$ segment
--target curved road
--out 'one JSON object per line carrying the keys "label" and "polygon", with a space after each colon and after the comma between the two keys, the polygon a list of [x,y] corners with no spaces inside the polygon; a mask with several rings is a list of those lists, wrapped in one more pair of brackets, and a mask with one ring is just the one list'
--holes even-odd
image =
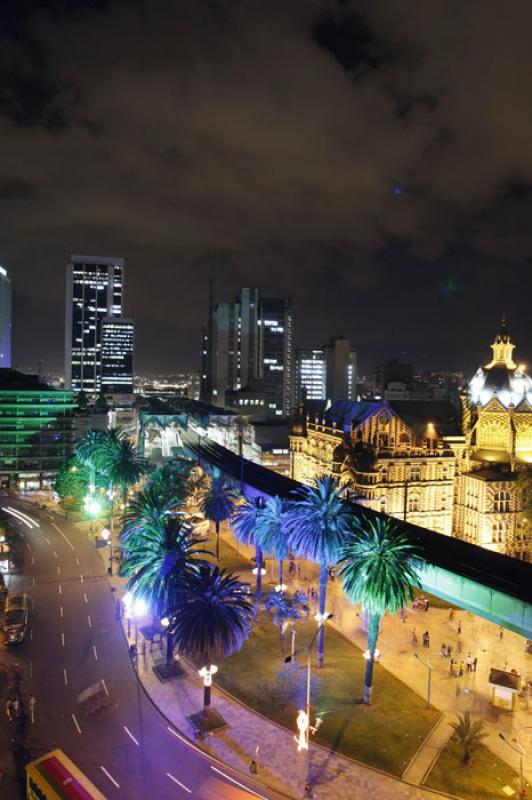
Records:
{"label": "curved road", "polygon": [[[126,642],[115,616],[113,598],[102,561],[88,537],[54,513],[37,511],[33,506],[8,498],[1,498],[0,505],[27,514],[34,523],[24,522],[12,516],[25,542],[24,575],[11,578],[11,591],[25,590],[31,594],[33,605],[29,631],[25,642],[9,649],[24,676],[23,687],[35,696],[35,722],[31,731],[42,753],[54,747],[62,748],[109,800],[168,800],[184,798],[231,798],[236,784],[260,798],[272,797],[262,787],[212,760],[172,728],[143,692],[130,662]],[[77,701],[78,693],[102,679],[106,689],[119,708],[103,718],[85,717]],[[211,790],[213,778],[216,782],[216,791]]]}

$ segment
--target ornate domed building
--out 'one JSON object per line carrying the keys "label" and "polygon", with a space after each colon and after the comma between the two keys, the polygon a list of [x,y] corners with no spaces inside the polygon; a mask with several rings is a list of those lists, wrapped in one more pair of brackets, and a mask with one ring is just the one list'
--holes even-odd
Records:
{"label": "ornate domed building", "polygon": [[462,423],[465,445],[458,457],[458,474],[455,494],[454,535],[487,548],[529,560],[532,556],[532,546],[520,522],[521,501],[520,474],[532,467],[532,379],[526,374],[524,366],[518,366],[512,357],[515,347],[504,320],[492,346],[492,360],[477,370],[462,398]]}

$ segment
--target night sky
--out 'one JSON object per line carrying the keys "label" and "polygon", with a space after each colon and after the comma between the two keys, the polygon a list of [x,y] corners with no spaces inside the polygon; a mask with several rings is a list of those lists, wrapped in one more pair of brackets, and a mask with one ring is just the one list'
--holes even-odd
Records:
{"label": "night sky", "polygon": [[423,367],[472,369],[489,358],[489,346],[504,309],[522,361],[532,358],[530,315],[532,279],[532,2],[490,0],[362,0],[358,2],[167,0],[3,0],[0,4],[0,260],[13,276],[15,362],[34,369],[40,354],[48,371],[63,371],[65,265],[71,253],[123,256],[126,260],[126,313],[137,321],[137,371],[152,372],[198,367],[201,326],[207,314],[208,278],[213,276],[217,298],[230,300],[239,286],[258,286],[267,294],[293,296],[297,346],[319,346],[332,335],[347,335],[358,348],[363,369],[394,355]]}

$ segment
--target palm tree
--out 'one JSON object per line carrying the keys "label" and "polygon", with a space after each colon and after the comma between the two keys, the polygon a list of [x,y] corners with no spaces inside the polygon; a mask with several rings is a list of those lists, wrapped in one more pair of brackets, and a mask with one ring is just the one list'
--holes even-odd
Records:
{"label": "palm tree", "polygon": [[289,621],[299,619],[301,614],[299,600],[298,596],[293,600],[287,597],[284,592],[278,592],[274,590],[268,595],[265,605],[265,612],[272,612],[273,623],[279,627],[279,631],[281,652],[284,656],[284,634]]}
{"label": "palm tree", "polygon": [[235,490],[231,488],[221,476],[214,476],[209,487],[203,493],[200,498],[199,508],[207,520],[215,523],[216,537],[216,560],[219,561],[219,538],[220,523],[230,518],[235,508],[237,497]]}
{"label": "palm tree", "polygon": [[286,515],[281,498],[275,496],[268,499],[262,512],[258,515],[255,533],[255,537],[263,551],[270,553],[274,558],[279,560],[279,585],[283,586],[283,561],[288,558],[290,551],[289,539],[285,527]]}
{"label": "palm tree", "polygon": [[169,463],[165,463],[151,474],[146,485],[151,488],[161,496],[169,499],[178,497],[183,502],[187,491],[187,485],[189,481],[191,464],[183,459],[176,459]]}
{"label": "palm tree", "polygon": [[[123,538],[121,547],[126,559],[119,572],[128,579],[126,589],[136,596],[144,599],[154,615],[159,619],[175,614],[183,602],[188,584],[197,573],[204,561],[199,557],[200,551],[198,541],[188,523],[181,518],[162,513],[157,517],[138,518],[138,524],[131,527]],[[169,630],[167,640],[167,664],[171,662],[174,644],[172,635]]]}
{"label": "palm tree", "polygon": [[418,585],[418,573],[422,564],[418,549],[392,519],[379,517],[373,520],[365,516],[354,518],[351,536],[339,552],[339,561],[342,565],[339,574],[343,581],[344,592],[352,603],[361,603],[362,607],[368,614],[368,648],[365,674],[364,703],[371,703],[373,667],[381,617],[388,611],[392,614],[407,605],[413,597],[413,588]]}
{"label": "palm tree", "polygon": [[265,499],[259,496],[248,500],[246,499],[236,507],[231,518],[231,524],[233,533],[237,541],[248,546],[255,546],[255,553],[257,573],[256,578],[256,594],[259,596],[261,592],[262,571],[262,550],[256,538],[255,533],[257,522],[265,506]]}
{"label": "palm tree", "polygon": [[206,670],[204,682],[204,714],[208,713],[211,699],[210,668],[223,658],[231,655],[240,649],[249,634],[253,618],[253,606],[249,598],[249,585],[241,582],[232,574],[220,569],[215,565],[203,563],[187,585],[186,599],[179,612],[172,620],[171,627],[179,651],[193,659],[197,665]]}
{"label": "palm tree", "polygon": [[465,764],[469,763],[474,753],[487,735],[482,720],[472,721],[470,712],[466,711],[465,713],[458,716],[456,721],[450,723],[457,735],[463,749],[463,760]]}
{"label": "palm tree", "polygon": [[146,525],[161,523],[165,517],[178,515],[180,508],[180,500],[176,497],[161,496],[157,488],[153,486],[146,486],[132,498],[122,517],[122,530],[120,535],[122,539]]}
{"label": "palm tree", "polygon": [[[352,511],[345,497],[345,489],[341,488],[338,480],[328,475],[317,480],[315,486],[306,486],[297,492],[297,499],[290,504],[286,514],[286,529],[289,535],[289,543],[294,552],[320,565],[319,583],[320,587],[319,608],[321,615],[325,614],[326,596],[329,565],[337,561],[339,551],[349,533]],[[317,645],[318,667],[323,666],[324,652],[324,625],[319,629]]]}
{"label": "palm tree", "polygon": [[97,456],[97,464],[105,476],[110,486],[109,494],[112,508],[113,500],[113,489],[115,485],[122,488],[124,505],[127,497],[127,489],[136,483],[146,471],[146,463],[127,435],[123,432],[113,429],[105,432],[102,436]]}
{"label": "palm tree", "polygon": [[80,463],[89,469],[89,492],[91,492],[96,482],[96,471],[101,451],[102,444],[105,432],[89,429],[84,432],[76,447],[76,456]]}

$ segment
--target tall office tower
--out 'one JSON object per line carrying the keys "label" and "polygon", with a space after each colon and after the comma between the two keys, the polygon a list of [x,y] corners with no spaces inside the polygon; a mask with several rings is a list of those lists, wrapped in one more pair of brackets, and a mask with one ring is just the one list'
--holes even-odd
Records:
{"label": "tall office tower", "polygon": [[266,416],[289,416],[295,403],[292,395],[293,377],[293,357],[292,312],[290,299],[265,298],[260,300],[259,339],[259,379],[256,390],[264,399],[267,410]]}
{"label": "tall office tower", "polygon": [[337,399],[356,399],[357,363],[357,352],[351,349],[350,341],[343,337],[331,338],[329,344],[324,347],[327,377],[326,392],[327,398],[333,401]]}
{"label": "tall office tower", "polygon": [[0,266],[0,368],[10,368],[12,355],[12,321],[11,280],[8,275],[6,269]]}
{"label": "tall office tower", "polygon": [[133,386],[134,374],[133,365],[135,330],[133,320],[121,317],[105,317],[101,324],[101,390],[103,394],[111,393],[128,394],[133,392]]}
{"label": "tall office tower", "polygon": [[66,388],[91,394],[101,392],[102,346],[102,320],[106,317],[118,317],[122,316],[123,295],[124,261],[120,258],[110,258],[87,256],[71,256],[71,261],[67,266],[66,300],[65,357],[65,384]]}
{"label": "tall office tower", "polygon": [[310,400],[326,400],[326,369],[325,354],[323,349],[300,349],[296,351],[296,371],[295,375],[296,391],[296,401],[300,400],[303,387],[305,390],[306,398]]}

